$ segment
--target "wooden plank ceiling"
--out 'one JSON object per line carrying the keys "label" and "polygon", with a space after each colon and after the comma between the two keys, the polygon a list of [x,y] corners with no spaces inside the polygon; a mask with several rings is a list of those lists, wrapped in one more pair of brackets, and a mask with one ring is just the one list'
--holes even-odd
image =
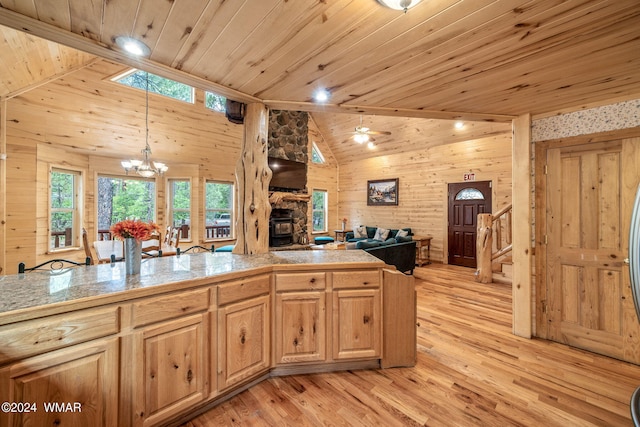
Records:
{"label": "wooden plank ceiling", "polygon": [[[522,114],[542,115],[566,109],[640,97],[640,2],[633,0],[425,0],[405,13],[385,8],[375,0],[209,0],[160,1],[156,0],[0,0],[0,23],[102,57],[180,80],[243,101],[261,100],[273,108],[310,110],[327,140],[339,151],[345,135],[359,124],[359,113],[372,129],[390,131],[394,147],[414,143],[419,138],[453,133],[450,125],[434,119],[458,119],[503,122]],[[22,80],[33,73],[33,79],[57,74],[55,69],[35,73],[31,66],[27,69],[0,70],[0,96],[18,90],[17,86],[33,84]],[[41,61],[73,67],[91,60],[86,54],[69,54],[65,48],[42,47],[37,52]],[[126,57],[114,43],[119,34],[142,39],[151,49],[150,58],[141,60]],[[468,125],[466,137],[496,133],[498,126]],[[312,93],[323,86],[332,93],[328,105],[313,104]],[[1,62],[20,63],[14,56],[19,45],[8,56],[2,45]],[[388,116],[403,116],[392,121]]]}

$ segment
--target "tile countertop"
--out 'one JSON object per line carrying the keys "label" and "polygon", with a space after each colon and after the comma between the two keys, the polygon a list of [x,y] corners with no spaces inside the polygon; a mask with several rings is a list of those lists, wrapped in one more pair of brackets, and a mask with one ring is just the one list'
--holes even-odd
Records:
{"label": "tile countertop", "polygon": [[[281,251],[257,255],[238,255],[230,253],[214,253],[184,254],[177,256],[143,259],[140,274],[125,276],[125,263],[103,264],[66,269],[59,272],[37,271],[21,274],[0,276],[0,324],[11,323],[10,315],[38,307],[49,306],[60,306],[63,312],[65,307],[83,300],[100,299],[101,303],[124,300],[148,295],[165,290],[179,289],[182,283],[186,288],[198,281],[205,285],[208,278],[235,273],[249,272],[261,268],[269,268],[280,265],[359,264],[365,263],[377,268],[384,265],[379,259],[363,251]],[[110,301],[104,298],[112,296]]]}

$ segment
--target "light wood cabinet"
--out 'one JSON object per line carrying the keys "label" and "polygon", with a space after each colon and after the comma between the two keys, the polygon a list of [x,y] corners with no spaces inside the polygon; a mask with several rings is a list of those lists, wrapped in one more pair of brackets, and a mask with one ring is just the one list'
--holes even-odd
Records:
{"label": "light wood cabinet", "polygon": [[277,364],[283,364],[303,362],[326,361],[326,318],[325,291],[311,291],[309,292],[289,292],[276,294],[275,327],[275,355]]}
{"label": "light wood cabinet", "polygon": [[208,353],[208,346],[206,338],[208,312],[176,319],[144,328],[136,333],[134,340],[136,363],[135,377],[143,380],[136,382],[134,395],[136,399],[134,425],[148,426],[158,424],[170,415],[193,406],[204,400],[206,395],[205,386],[207,375],[206,357]]}
{"label": "light wood cabinet", "polygon": [[[286,265],[277,270],[244,275],[234,272],[230,278],[179,284],[179,288],[166,287],[158,294],[119,300],[110,295],[104,305],[87,306],[66,312],[58,311],[0,325],[0,400],[36,403],[38,411],[29,413],[11,413],[0,416],[0,427],[18,425],[44,425],[150,427],[188,417],[193,411],[239,390],[272,371],[275,375],[333,370],[343,362],[352,367],[373,367],[382,356],[383,275],[380,267],[365,270],[366,266],[329,269],[309,264],[299,268]],[[390,356],[384,366],[405,366],[415,359],[415,329],[388,340],[398,351],[385,350]],[[397,310],[389,310],[385,323],[390,331],[405,330],[407,325],[415,325],[415,311],[404,311],[401,320]],[[389,278],[399,292],[385,308],[410,304],[406,276],[399,273]],[[65,404],[64,411],[46,412],[44,402]]]}
{"label": "light wood cabinet", "polygon": [[195,405],[207,398],[207,390],[209,343],[209,288],[199,289],[139,300],[131,304],[131,323],[135,331],[129,341],[134,362],[131,375],[141,380],[133,382],[134,409],[133,425],[140,426],[158,425],[171,415]]}
{"label": "light wood cabinet", "polygon": [[376,358],[381,356],[382,322],[381,310],[380,271],[348,272],[333,272],[333,301],[332,305],[333,317],[333,330],[332,337],[333,359],[337,361],[347,359]]}
{"label": "light wood cabinet", "polygon": [[47,426],[58,425],[82,427],[87,426],[118,426],[118,371],[119,349],[117,338],[107,338],[76,345],[12,363],[0,369],[0,395],[3,401],[28,404],[29,412],[21,411],[0,414],[0,426]]}
{"label": "light wood cabinet", "polygon": [[270,279],[268,275],[256,277],[224,284],[218,285],[218,329],[217,384],[219,392],[224,390],[262,372],[266,372],[270,367],[271,318],[270,287]]}
{"label": "light wood cabinet", "polygon": [[327,357],[327,341],[326,286],[326,274],[322,272],[313,272],[309,273],[283,273],[275,275],[275,287],[276,291],[275,304],[275,328],[274,339],[276,364],[286,364],[306,362],[318,362],[325,361]]}

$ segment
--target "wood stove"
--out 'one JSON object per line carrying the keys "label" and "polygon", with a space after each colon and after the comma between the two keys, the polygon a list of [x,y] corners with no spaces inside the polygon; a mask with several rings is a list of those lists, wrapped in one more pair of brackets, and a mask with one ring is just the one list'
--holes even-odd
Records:
{"label": "wood stove", "polygon": [[285,246],[293,244],[293,222],[292,211],[288,209],[273,209],[271,213],[270,223],[269,246],[276,247]]}

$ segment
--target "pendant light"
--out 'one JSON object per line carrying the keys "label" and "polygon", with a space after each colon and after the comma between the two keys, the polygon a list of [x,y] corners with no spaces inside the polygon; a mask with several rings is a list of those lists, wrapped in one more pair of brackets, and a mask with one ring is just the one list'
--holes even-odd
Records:
{"label": "pendant light", "polygon": [[149,178],[155,175],[161,175],[169,169],[164,163],[151,161],[151,150],[149,144],[149,73],[146,71],[146,87],[145,91],[146,99],[145,124],[145,148],[141,150],[143,156],[142,160],[138,159],[133,159],[122,161],[121,164],[127,174],[132,170],[142,177]]}

